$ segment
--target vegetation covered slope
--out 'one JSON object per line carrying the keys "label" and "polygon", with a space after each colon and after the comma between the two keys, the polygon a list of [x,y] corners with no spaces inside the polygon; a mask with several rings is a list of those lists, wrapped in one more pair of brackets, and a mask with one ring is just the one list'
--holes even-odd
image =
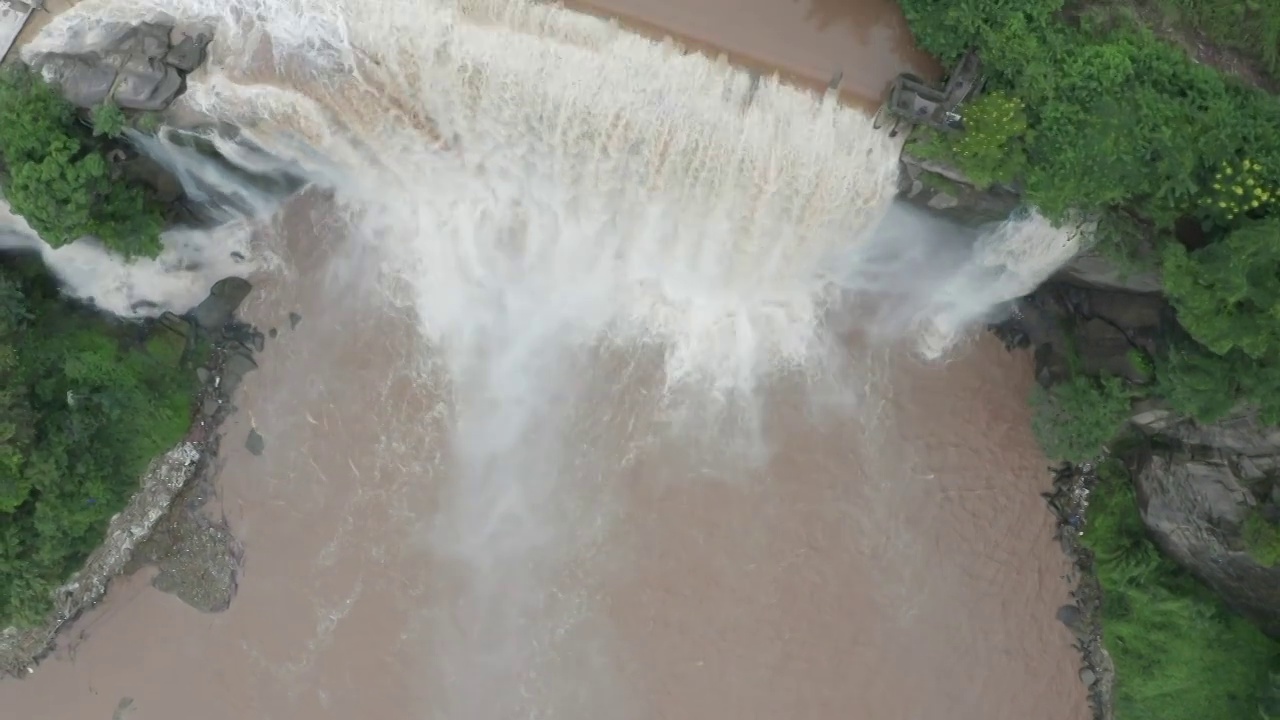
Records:
{"label": "vegetation covered slope", "polygon": [[[72,574],[101,541],[109,519],[126,504],[148,462],[181,439],[189,425],[193,375],[181,367],[185,340],[167,331],[147,337],[138,325],[114,322],[64,299],[37,260],[0,256],[0,626],[39,624],[52,608],[52,591]],[[163,214],[146,190],[119,176],[107,158],[109,138],[123,130],[123,115],[112,106],[94,112],[92,129],[56,91],[23,66],[0,69],[0,195],[50,244],[56,247],[90,234],[125,256],[158,254]]]}
{"label": "vegetation covered slope", "polygon": [[147,336],[139,325],[115,322],[66,301],[36,261],[18,263],[7,257],[0,266],[0,627],[40,623],[52,606],[52,591],[69,577],[101,541],[109,519],[127,503],[149,461],[180,441],[189,426],[195,374],[181,366],[186,340],[165,330]]}
{"label": "vegetation covered slope", "polygon": [[[1144,384],[1077,374],[1036,397],[1036,431],[1049,455],[1078,462],[1098,456],[1126,422],[1130,401],[1151,395],[1198,419],[1211,422],[1242,403],[1258,407],[1265,421],[1280,422],[1280,114],[1280,98],[1190,59],[1183,47],[1149,31],[1138,21],[1156,10],[1198,21],[1200,33],[1249,51],[1272,71],[1280,5],[1242,0],[1152,0],[1133,5],[1036,0],[900,0],[919,44],[948,64],[972,48],[978,49],[988,76],[989,94],[965,110],[966,131],[958,136],[928,136],[916,145],[917,152],[951,162],[981,184],[1008,183],[1020,188],[1026,201],[1057,220],[1076,210],[1100,219],[1099,249],[1132,271],[1156,265],[1184,332],[1140,364],[1153,372]],[[1226,720],[1275,716],[1273,673],[1280,668],[1280,646],[1222,607],[1218,598],[1158,552],[1144,533],[1129,483],[1112,478],[1095,491],[1086,538],[1095,551],[1098,574],[1105,590],[1104,633],[1117,667],[1116,709],[1119,720]],[[1251,531],[1260,554],[1276,545],[1274,531],[1259,517]],[[1269,52],[1253,44],[1270,41]]]}
{"label": "vegetation covered slope", "polygon": [[1160,554],[1147,538],[1124,467],[1117,460],[1103,464],[1091,507],[1085,543],[1094,553],[1100,582],[1104,588],[1105,642],[1115,662],[1117,680],[1115,713],[1118,720],[1232,719],[1280,717],[1280,698],[1274,697],[1271,674],[1280,658],[1280,644],[1273,642],[1239,616],[1227,610],[1211,591]]}

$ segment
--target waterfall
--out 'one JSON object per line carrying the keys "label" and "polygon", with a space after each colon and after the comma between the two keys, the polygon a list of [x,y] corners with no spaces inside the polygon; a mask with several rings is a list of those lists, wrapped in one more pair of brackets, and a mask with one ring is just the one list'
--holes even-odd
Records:
{"label": "waterfall", "polygon": [[[240,129],[240,141],[206,136],[241,173],[198,152],[175,131],[133,141],[175,174],[192,197],[235,217],[213,230],[171,230],[161,259],[121,265],[84,240],[44,255],[74,291],[118,312],[140,312],[138,298],[175,309],[196,300],[216,275],[269,266],[275,247],[251,241],[277,200],[250,176],[293,173],[330,192],[338,242],[359,246],[378,261],[370,283],[415,320],[422,352],[413,377],[447,399],[449,476],[427,524],[426,545],[455,584],[426,613],[436,667],[435,717],[483,719],[514,716],[552,682],[538,668],[560,661],[555,648],[574,629],[586,589],[563,594],[547,589],[584,559],[607,526],[606,500],[636,447],[665,432],[749,464],[767,456],[768,389],[780,378],[809,382],[861,372],[840,329],[852,325],[890,344],[913,334],[925,355],[939,356],[993,306],[1028,291],[1074,252],[1077,241],[1033,213],[980,237],[895,207],[900,146],[862,112],[821,96],[632,34],[611,23],[528,0],[85,0],[53,21],[22,55],[93,47],[114,24],[166,19],[216,28],[208,63],[191,76],[179,110]],[[629,436],[616,447],[584,440],[598,424],[616,423],[625,410]],[[590,681],[575,677],[557,692],[608,683],[606,663]],[[232,251],[257,265],[227,265]]]}

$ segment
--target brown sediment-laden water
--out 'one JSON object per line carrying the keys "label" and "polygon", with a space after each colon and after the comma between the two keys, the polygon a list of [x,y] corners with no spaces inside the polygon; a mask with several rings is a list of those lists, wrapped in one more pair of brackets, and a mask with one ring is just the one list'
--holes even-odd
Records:
{"label": "brown sediment-laden water", "polygon": [[[1067,568],[1039,494],[1049,482],[1029,430],[1027,358],[1008,355],[992,338],[955,341],[954,330],[1051,268],[1047,228],[1034,217],[991,235],[1021,252],[969,251],[974,235],[895,204],[899,149],[859,107],[649,40],[660,31],[822,84],[837,69],[846,94],[873,99],[896,71],[921,66],[898,15],[887,3],[593,2],[587,9],[633,22],[642,34],[554,6],[506,0],[335,2],[331,0],[86,0],[50,22],[26,53],[92,41],[91,27],[161,16],[217,27],[210,59],[181,99],[186,115],[237,124],[251,141],[298,165],[314,184],[257,225],[246,251],[258,267],[243,319],[276,332],[240,389],[220,453],[216,503],[245,551],[238,594],[227,611],[205,615],[150,587],[146,570],[116,582],[104,602],[63,635],[57,652],[25,679],[0,683],[0,703],[17,718],[147,720],[641,718],[1083,719],[1088,713],[1069,632],[1054,617],[1067,598]],[[251,428],[264,440],[260,454],[244,447]]]}

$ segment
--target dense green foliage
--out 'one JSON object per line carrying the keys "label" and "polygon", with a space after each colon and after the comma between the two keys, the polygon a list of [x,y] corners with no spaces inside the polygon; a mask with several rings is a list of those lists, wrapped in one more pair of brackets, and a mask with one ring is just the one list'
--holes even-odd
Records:
{"label": "dense green foliage", "polygon": [[1248,156],[1272,173],[1280,167],[1280,117],[1273,97],[1227,81],[1214,70],[1191,62],[1182,50],[1109,13],[1083,12],[1064,18],[1062,0],[904,0],[903,5],[919,43],[949,63],[971,47],[979,48],[992,86],[1025,103],[1027,117],[1025,182],[1028,201],[1055,217],[1074,208],[1093,212],[1118,205],[1135,208],[1162,227],[1201,205],[1203,193],[1224,163],[1234,164]]}
{"label": "dense green foliage", "polygon": [[1095,458],[1103,453],[1107,443],[1115,437],[1130,414],[1130,394],[1120,378],[1096,378],[1077,373],[1068,380],[1055,385],[1047,391],[1039,388],[1033,393],[1032,401],[1035,412],[1033,430],[1041,446],[1048,456],[1079,463]]}
{"label": "dense green foliage", "polygon": [[[0,71],[0,185],[12,210],[26,220],[50,245],[57,247],[88,235],[99,238],[105,245],[126,255],[155,256],[161,248],[159,238],[163,223],[162,208],[140,187],[117,177],[105,155],[101,139],[78,119],[71,105],[32,72],[19,66]],[[123,130],[110,124],[117,120],[108,109],[94,114],[103,114],[102,134]]]}
{"label": "dense green foliage", "polygon": [[180,440],[189,425],[194,374],[181,365],[186,340],[165,330],[144,339],[135,325],[113,324],[60,298],[47,275],[0,265],[0,503],[0,625],[37,623],[51,609],[51,591],[66,579],[101,541],[109,518],[127,502],[149,460]]}
{"label": "dense green foliage", "polygon": [[1221,240],[1191,253],[1178,243],[1167,244],[1164,260],[1165,293],[1177,309],[1180,323],[1197,341],[1216,354],[1225,355],[1236,349],[1253,359],[1269,359],[1280,353],[1280,220],[1270,219],[1250,223],[1228,234]]}
{"label": "dense green foliage", "polygon": [[1095,553],[1097,574],[1104,590],[1104,639],[1116,666],[1115,712],[1121,720],[1240,720],[1259,717],[1277,708],[1271,674],[1280,669],[1280,646],[1243,619],[1228,611],[1212,592],[1160,554],[1144,533],[1133,490],[1121,464],[1110,460],[1099,467],[1100,482],[1093,492],[1084,543]]}
{"label": "dense green foliage", "polygon": [[127,119],[120,107],[113,102],[109,101],[96,106],[93,110],[91,118],[94,136],[103,135],[113,138],[120,136],[128,125]]}

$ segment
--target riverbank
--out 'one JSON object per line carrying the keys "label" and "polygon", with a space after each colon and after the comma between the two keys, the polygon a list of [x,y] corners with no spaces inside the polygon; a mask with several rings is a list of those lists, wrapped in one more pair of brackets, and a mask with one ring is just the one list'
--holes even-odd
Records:
{"label": "riverbank", "polygon": [[[54,609],[42,622],[23,628],[12,627],[0,632],[0,672],[19,677],[33,673],[36,665],[53,647],[57,634],[103,598],[111,582],[122,573],[133,573],[143,564],[156,564],[162,569],[155,584],[160,589],[176,593],[191,605],[210,611],[224,608],[234,593],[240,557],[238,546],[227,532],[224,520],[207,518],[198,512],[211,495],[220,441],[219,427],[232,411],[232,393],[255,364],[252,353],[262,345],[261,335],[234,320],[234,311],[249,291],[243,280],[231,279],[216,285],[209,298],[184,319],[169,313],[146,326],[147,335],[162,334],[205,356],[205,361],[190,370],[198,384],[190,428],[182,442],[151,462],[125,508],[112,517],[104,540],[79,571],[55,591]],[[192,553],[196,546],[205,548],[201,554]]]}
{"label": "riverbank", "polygon": [[[1119,12],[1115,5],[1089,4],[1060,17],[1055,3],[1031,3],[1014,15],[1035,33],[1019,31],[999,4],[975,4],[972,34],[940,22],[932,2],[904,2],[918,37],[934,52],[949,58],[974,47],[989,60],[986,108],[1008,109],[991,115],[974,106],[966,144],[926,131],[907,143],[907,154],[935,166],[913,182],[914,194],[943,211],[970,203],[973,196],[1033,205],[1066,222],[1077,210],[1096,223],[1093,247],[1029,297],[1012,304],[1014,318],[999,329],[1009,343],[1034,348],[1040,389],[1034,395],[1037,435],[1048,455],[1072,461],[1092,499],[1091,512],[1065,514],[1084,531],[1084,553],[1103,585],[1101,635],[1116,664],[1115,713],[1192,718],[1274,714],[1280,646],[1263,635],[1279,636],[1280,578],[1270,552],[1280,515],[1274,491],[1277,354],[1269,333],[1274,301],[1262,291],[1273,269],[1275,161],[1280,157],[1279,102],[1261,78],[1212,48],[1188,46],[1186,31],[1161,25],[1153,35],[1141,23],[1148,15]],[[1097,107],[1127,107],[1123,123],[1100,122]],[[1094,482],[1089,475],[1107,457],[1112,479]],[[1043,62],[1074,70],[1061,76],[1034,71]],[[1084,77],[1107,79],[1078,91]],[[1211,69],[1190,59],[1218,58]]]}

